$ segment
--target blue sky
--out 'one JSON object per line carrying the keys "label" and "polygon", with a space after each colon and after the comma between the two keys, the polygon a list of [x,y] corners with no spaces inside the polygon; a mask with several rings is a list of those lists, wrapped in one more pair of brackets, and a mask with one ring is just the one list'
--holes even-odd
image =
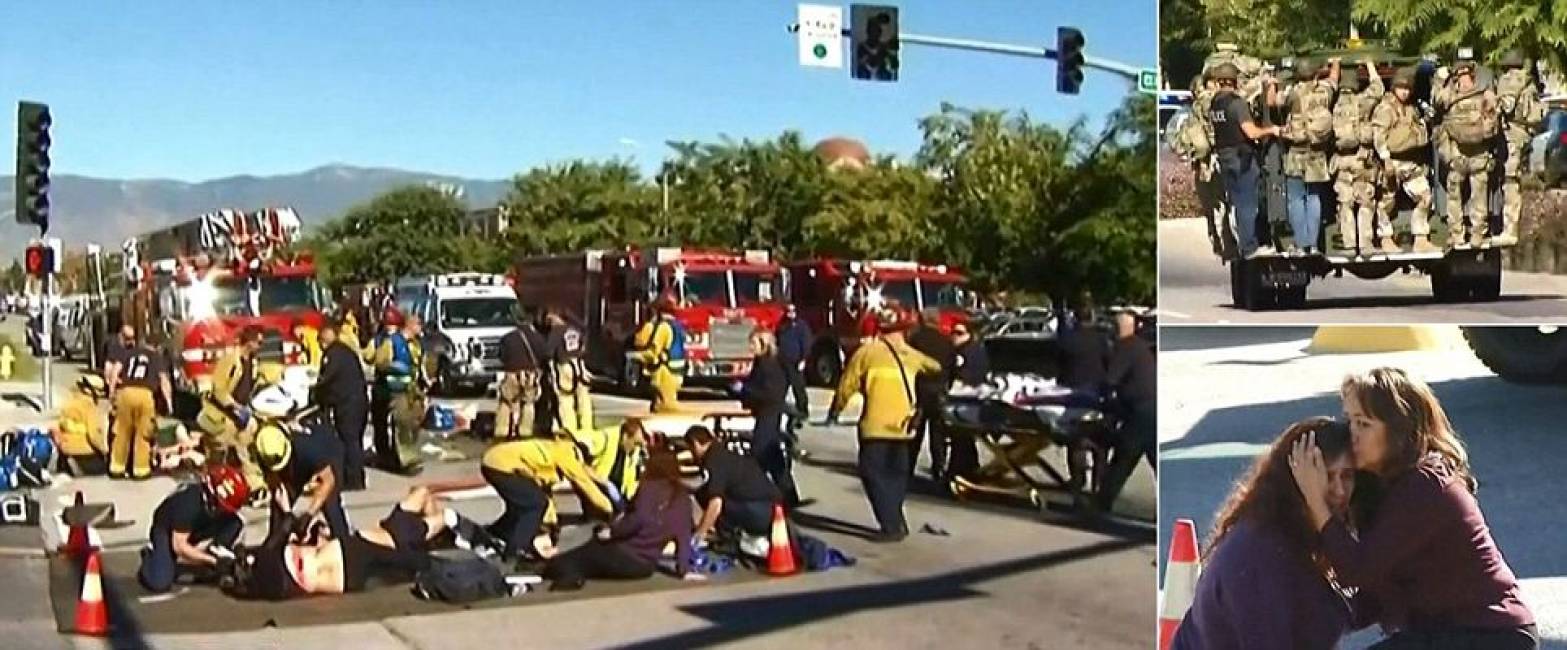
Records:
{"label": "blue sky", "polygon": [[[1129,87],[1118,77],[1090,69],[1079,97],[1054,93],[1054,62],[905,45],[901,81],[888,85],[850,80],[847,71],[798,67],[795,39],[784,27],[795,20],[795,2],[426,2],[409,0],[316,2],[55,2],[10,3],[0,29],[0,101],[12,117],[17,99],[41,99],[53,108],[55,172],[105,177],[201,180],[230,175],[291,173],[327,163],[398,167],[475,178],[503,178],[540,163],[575,158],[632,157],[646,169],[665,157],[667,140],[770,137],[790,127],[813,139],[843,133],[865,140],[874,151],[910,155],[920,142],[916,121],[946,101],[969,107],[1024,109],[1040,120],[1064,124],[1085,115],[1095,124],[1119,103]],[[1075,25],[1085,33],[1087,54],[1145,67],[1155,64],[1156,6],[1153,0],[1071,1],[899,1],[903,32],[1053,46],[1056,26]],[[14,125],[0,130],[0,151],[14,149]]]}

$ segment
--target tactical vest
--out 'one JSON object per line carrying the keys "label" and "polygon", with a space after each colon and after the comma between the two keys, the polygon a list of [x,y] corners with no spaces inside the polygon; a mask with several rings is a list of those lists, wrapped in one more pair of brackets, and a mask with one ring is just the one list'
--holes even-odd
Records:
{"label": "tactical vest", "polygon": [[1503,113],[1510,125],[1520,127],[1532,133],[1539,127],[1545,116],[1545,108],[1539,97],[1538,89],[1528,72],[1519,69],[1506,72],[1497,80],[1497,91]]}
{"label": "tactical vest", "polygon": [[1374,142],[1373,112],[1379,100],[1368,92],[1356,93],[1341,93],[1333,108],[1333,129],[1335,145],[1342,152],[1353,152],[1362,147],[1372,146]]}
{"label": "tactical vest", "polygon": [[1298,87],[1291,95],[1289,123],[1289,129],[1299,137],[1303,136],[1306,143],[1315,146],[1330,142],[1334,138],[1333,90],[1325,84],[1313,81]]}
{"label": "tactical vest", "polygon": [[1206,161],[1212,153],[1213,145],[1213,127],[1209,113],[1211,109],[1214,91],[1200,90],[1194,94],[1194,100],[1189,109],[1188,116],[1174,136],[1171,142],[1172,150],[1189,162],[1199,162]]}
{"label": "tactical vest", "polygon": [[1483,90],[1476,88],[1462,95],[1455,101],[1450,104],[1443,122],[1444,129],[1454,142],[1461,145],[1482,145],[1496,135],[1496,120],[1484,107]]}
{"label": "tactical vest", "polygon": [[1429,146],[1430,142],[1429,135],[1423,123],[1419,120],[1417,110],[1414,106],[1404,104],[1398,100],[1394,94],[1388,93],[1382,101],[1390,105],[1394,118],[1384,138],[1384,145],[1391,154],[1405,154]]}

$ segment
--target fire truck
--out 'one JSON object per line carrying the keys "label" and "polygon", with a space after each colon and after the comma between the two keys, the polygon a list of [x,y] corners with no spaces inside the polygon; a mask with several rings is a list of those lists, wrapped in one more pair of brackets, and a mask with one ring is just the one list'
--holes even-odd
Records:
{"label": "fire truck", "polygon": [[128,239],[122,244],[125,291],[120,300],[122,322],[133,323],[140,332],[162,332],[174,361],[176,380],[182,392],[198,394],[210,388],[210,373],[220,356],[241,328],[256,325],[266,332],[260,357],[263,362],[291,367],[300,363],[303,350],[295,335],[296,327],[320,329],[329,300],[316,282],[314,262],[308,255],[285,252],[297,237],[302,223],[290,207],[248,212],[224,209],[161,230]]}
{"label": "fire truck", "polygon": [[950,333],[953,324],[966,318],[966,277],[953,267],[892,260],[847,261],[835,259],[818,259],[791,263],[788,268],[791,285],[790,299],[815,336],[806,365],[807,380],[815,385],[830,386],[835,384],[845,362],[858,346],[862,338],[874,331],[874,312],[890,300],[905,308],[938,311],[942,333]]}
{"label": "fire truck", "polygon": [[686,330],[687,384],[726,387],[750,372],[749,334],[757,327],[774,328],[782,315],[786,273],[766,251],[731,252],[674,248],[646,250],[629,248],[624,250],[596,250],[567,255],[517,258],[513,268],[515,289],[520,303],[526,307],[558,309],[569,320],[582,327],[588,342],[588,365],[597,374],[616,377],[624,390],[641,385],[641,369],[633,358],[632,336],[640,325],[653,316],[652,304],[666,292],[677,300],[676,316]]}

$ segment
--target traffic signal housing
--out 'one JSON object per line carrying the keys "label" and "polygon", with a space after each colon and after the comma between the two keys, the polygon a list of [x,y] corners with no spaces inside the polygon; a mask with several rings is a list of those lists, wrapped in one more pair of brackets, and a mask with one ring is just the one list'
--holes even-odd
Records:
{"label": "traffic signal housing", "polygon": [[851,37],[852,59],[851,74],[854,79],[891,82],[897,81],[899,72],[899,16],[897,7],[855,4],[851,8]]}
{"label": "traffic signal housing", "polygon": [[24,268],[27,275],[34,278],[43,278],[53,270],[55,265],[54,250],[45,244],[40,242],[29,245],[24,254]]}
{"label": "traffic signal housing", "polygon": [[1072,27],[1059,27],[1056,52],[1057,68],[1057,92],[1074,95],[1078,94],[1083,78],[1084,55],[1082,51],[1086,41],[1080,30]]}
{"label": "traffic signal housing", "polygon": [[18,104],[17,149],[15,183],[16,219],[19,224],[38,226],[45,234],[48,230],[50,210],[49,196],[50,180],[49,176],[51,139],[49,131],[52,121],[47,105],[25,101]]}

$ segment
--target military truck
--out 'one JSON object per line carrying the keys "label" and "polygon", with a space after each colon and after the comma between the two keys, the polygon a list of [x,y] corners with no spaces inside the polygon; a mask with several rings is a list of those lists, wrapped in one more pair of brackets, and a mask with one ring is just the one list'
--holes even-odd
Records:
{"label": "military truck", "polygon": [[[1257,216],[1259,242],[1272,245],[1276,251],[1242,258],[1230,225],[1209,228],[1214,248],[1229,269],[1233,305],[1249,311],[1304,308],[1307,301],[1307,288],[1314,279],[1349,275],[1374,281],[1398,273],[1422,273],[1430,278],[1432,293],[1440,302],[1491,301],[1500,297],[1503,251],[1507,245],[1492,241],[1473,247],[1461,242],[1450,243],[1446,221],[1445,170],[1433,144],[1430,152],[1433,199],[1430,213],[1431,241],[1439,250],[1424,252],[1410,250],[1408,234],[1394,238],[1401,252],[1345,250],[1340,244],[1345,233],[1353,237],[1354,224],[1337,224],[1337,202],[1330,183],[1322,198],[1323,225],[1318,242],[1294,242],[1284,215],[1282,144],[1271,140],[1262,146],[1263,174]],[[1362,74],[1361,61],[1371,59],[1390,93],[1392,76],[1400,67],[1413,66],[1417,70],[1413,92],[1416,103],[1429,112],[1438,63],[1434,59],[1394,56],[1374,46],[1312,52],[1302,56],[1323,64],[1336,57],[1342,61],[1341,75]],[[1488,196],[1490,233],[1501,232],[1500,180],[1493,183]],[[1412,206],[1406,197],[1399,196],[1395,205],[1394,232],[1406,234]],[[1481,85],[1492,83],[1493,73],[1481,65],[1475,77]],[[1278,61],[1281,80],[1295,63],[1293,56]],[[1259,110],[1259,122],[1273,123],[1278,113]],[[1286,251],[1291,243],[1299,251],[1311,247],[1310,253]]]}
{"label": "military truck", "polygon": [[1503,379],[1511,382],[1539,384],[1567,384],[1567,326],[1497,326],[1463,328],[1464,337],[1474,354],[1490,369]]}

